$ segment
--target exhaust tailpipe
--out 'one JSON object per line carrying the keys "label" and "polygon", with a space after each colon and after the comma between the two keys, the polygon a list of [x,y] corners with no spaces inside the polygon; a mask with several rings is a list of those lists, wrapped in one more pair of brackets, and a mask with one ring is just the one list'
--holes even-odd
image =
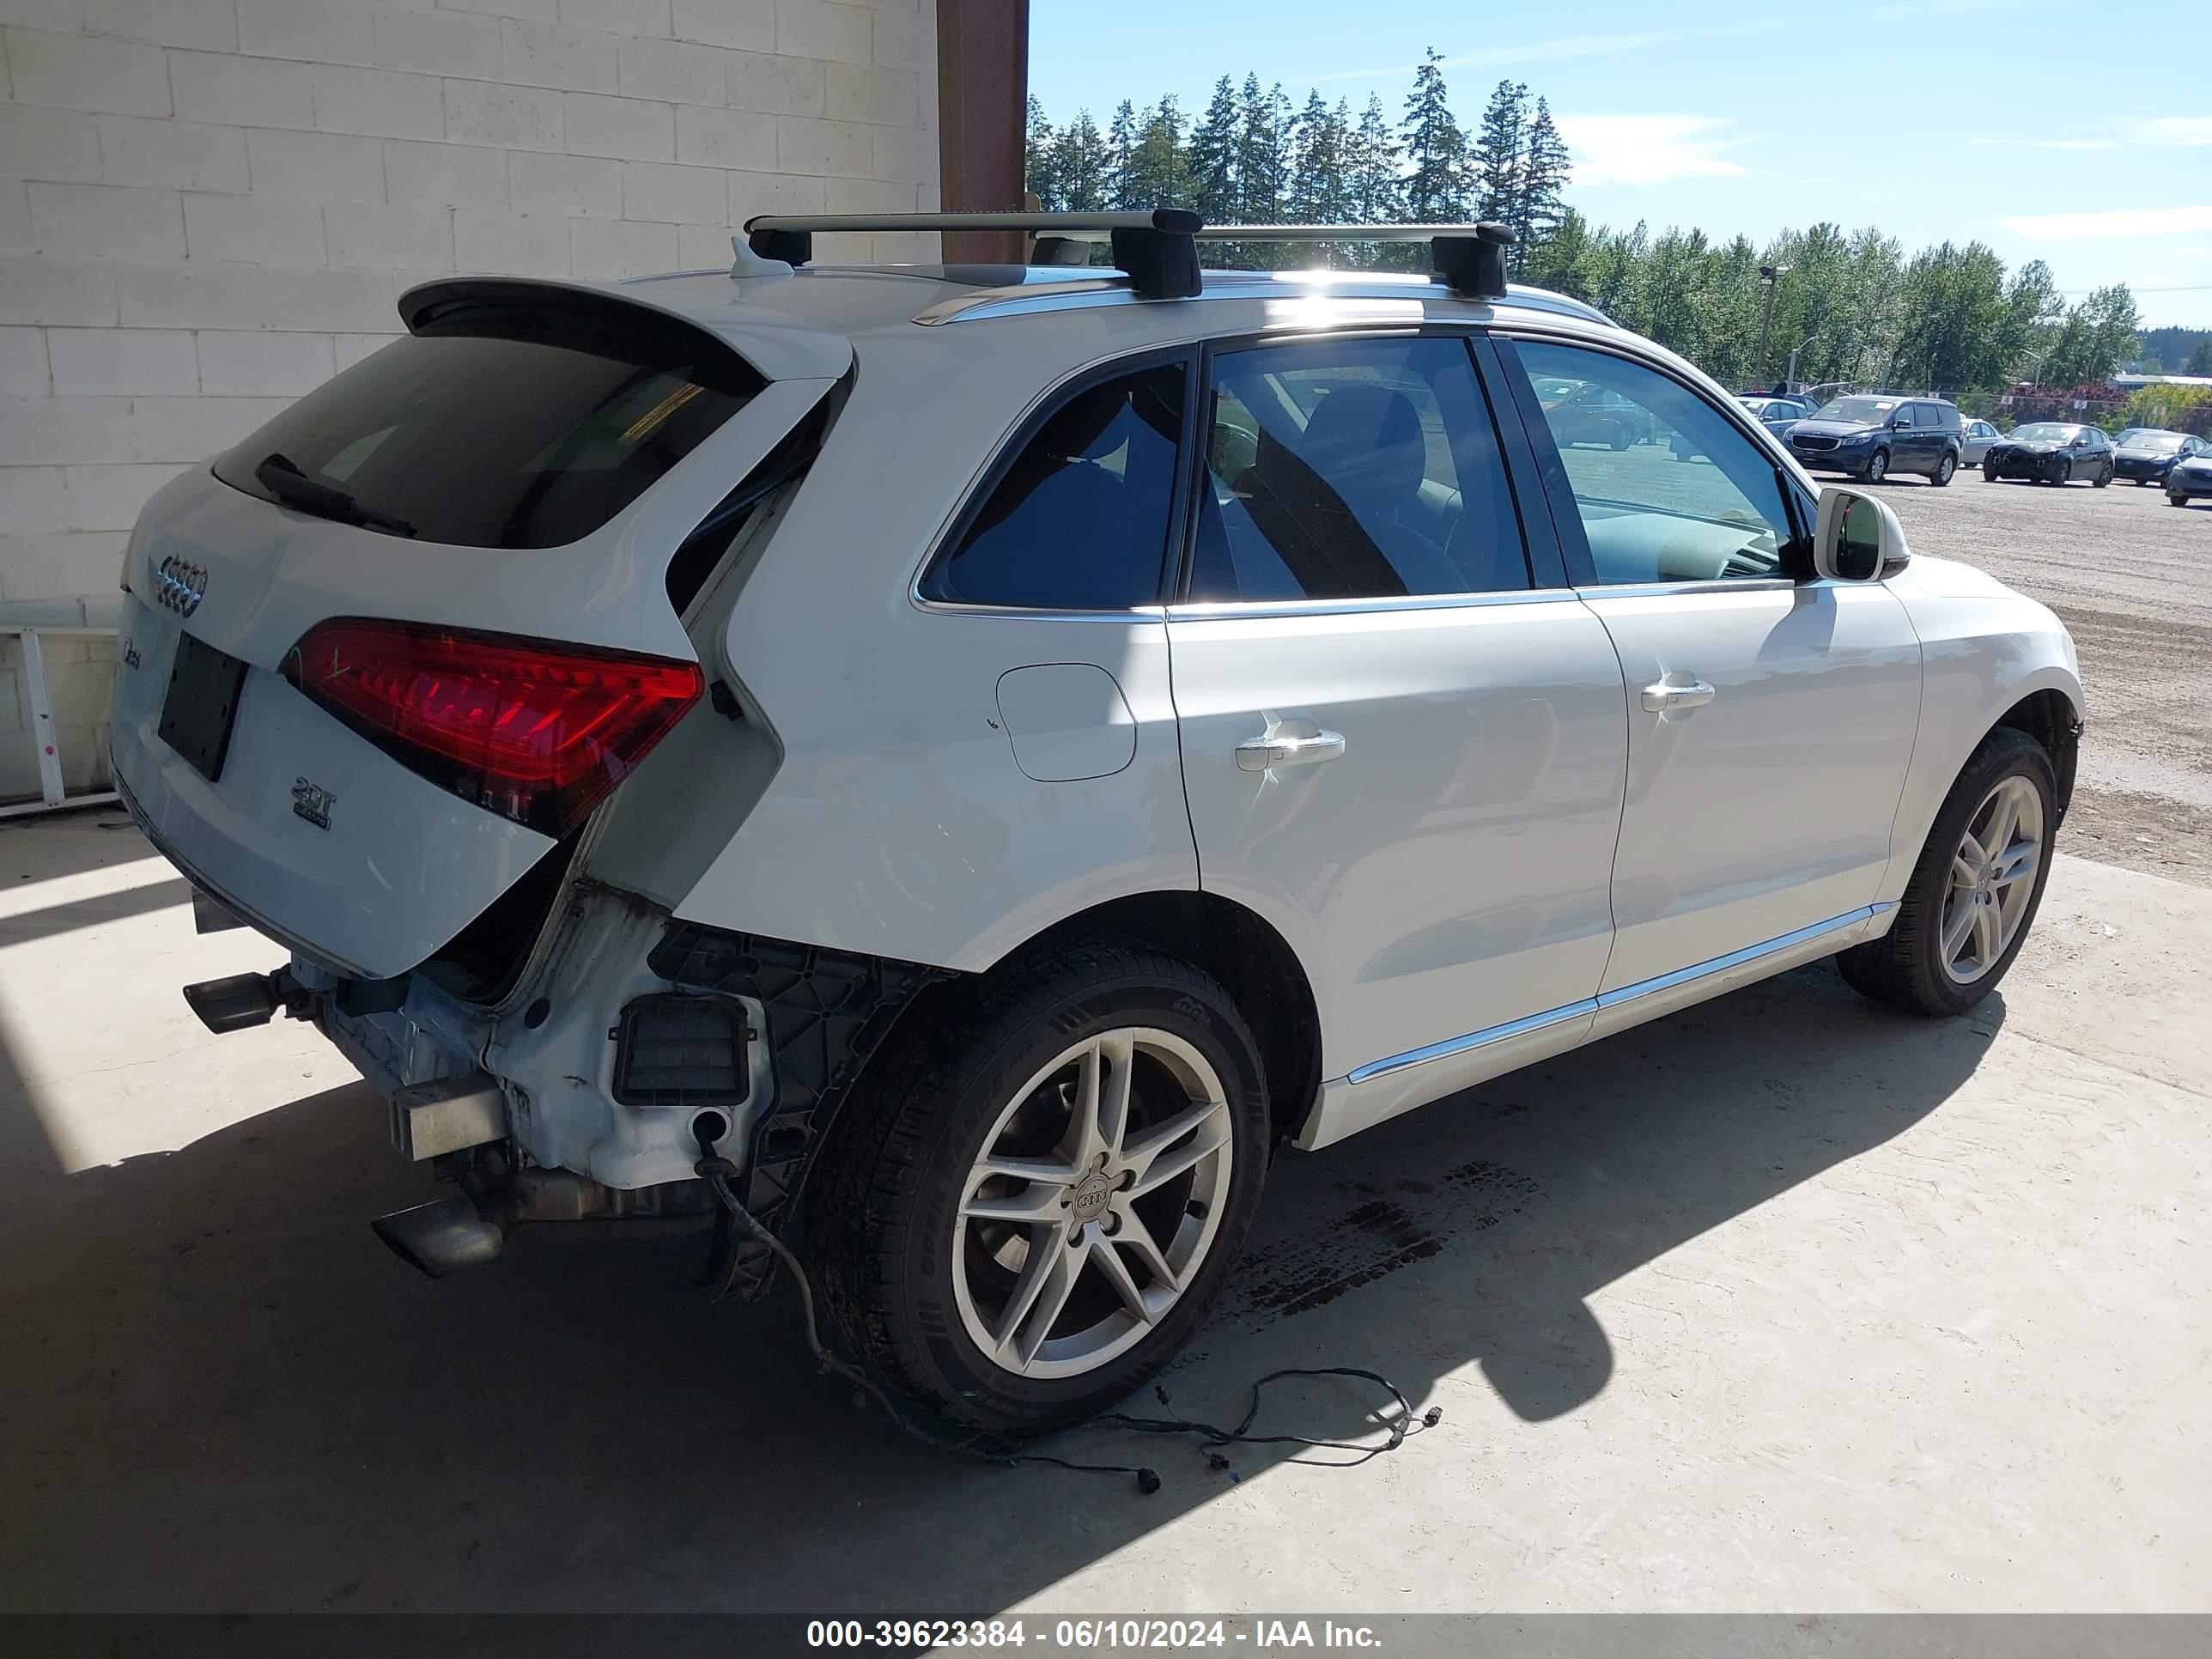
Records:
{"label": "exhaust tailpipe", "polygon": [[482,1217],[474,1201],[463,1193],[442,1200],[387,1214],[371,1222],[372,1231],[401,1258],[434,1279],[492,1261],[501,1253],[505,1233],[499,1223]]}

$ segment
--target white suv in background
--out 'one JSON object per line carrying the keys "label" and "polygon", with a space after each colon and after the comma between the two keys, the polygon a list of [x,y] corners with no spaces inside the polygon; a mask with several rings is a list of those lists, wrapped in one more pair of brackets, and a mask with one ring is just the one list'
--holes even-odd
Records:
{"label": "white suv in background", "polygon": [[[1845,488],[1824,492],[1724,390],[1579,302],[1504,284],[1489,229],[1336,230],[1337,240],[1430,239],[1444,278],[1374,272],[1200,272],[1188,214],[1012,219],[1053,239],[1110,236],[1117,267],[811,267],[812,231],[957,227],[964,219],[754,221],[735,267],[621,283],[445,279],[404,297],[407,334],[155,498],[133,534],[112,742],[117,785],[148,834],[207,896],[208,926],[239,918],[289,949],[286,966],[187,989],[216,1030],[310,1018],[392,1102],[394,1140],[459,1190],[377,1224],[403,1255],[436,1273],[490,1257],[516,1223],[576,1217],[697,1217],[741,1206],[715,1265],[729,1289],[757,1291],[787,1240],[850,1352],[904,1395],[956,1422],[1017,1432],[1071,1420],[1127,1392],[1189,1336],[1234,1266],[1278,1147],[1318,1148],[1431,1100],[1823,955],[1873,996],[1929,1015],[1967,1009],[2002,976],[2031,925],[2073,775],[2081,702],[2071,641],[2051,612],[1969,567],[1908,554],[1889,510]],[[1635,410],[1658,441],[1620,447],[1550,416],[1595,401]]]}

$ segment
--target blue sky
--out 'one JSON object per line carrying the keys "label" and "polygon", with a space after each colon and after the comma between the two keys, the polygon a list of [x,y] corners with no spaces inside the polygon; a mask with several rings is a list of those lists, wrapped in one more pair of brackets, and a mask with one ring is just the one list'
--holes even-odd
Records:
{"label": "blue sky", "polygon": [[2021,0],[1873,0],[1816,8],[1591,3],[1548,9],[1401,0],[1385,5],[1309,0],[1031,0],[1030,86],[1056,122],[1086,105],[1102,126],[1123,96],[1144,104],[1169,91],[1200,107],[1218,76],[1255,70],[1302,104],[1310,87],[1360,107],[1373,90],[1396,118],[1425,46],[1442,51],[1455,112],[1471,127],[1497,80],[1510,76],[1548,99],[1577,156],[1569,201],[1597,222],[1695,226],[1721,237],[1831,220],[1851,228],[1874,223],[1913,248],[1945,239],[1986,240],[2011,264],[2041,257],[2068,291],[2124,280],[2134,288],[2146,325],[2212,325],[2212,93],[2203,65],[2204,12],[2188,3],[2138,12]]}

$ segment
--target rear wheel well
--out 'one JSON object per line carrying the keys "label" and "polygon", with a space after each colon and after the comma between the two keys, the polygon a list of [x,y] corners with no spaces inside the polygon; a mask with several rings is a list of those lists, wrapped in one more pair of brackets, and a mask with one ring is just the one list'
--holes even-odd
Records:
{"label": "rear wheel well", "polygon": [[1273,927],[1243,907],[1218,896],[1197,891],[1158,891],[1108,902],[1060,921],[1015,954],[1088,937],[1135,940],[1189,963],[1218,980],[1234,1000],[1259,1045],[1266,1075],[1273,1128],[1281,1137],[1294,1133],[1315,1100],[1322,1078],[1317,1009],[1309,981],[1291,947]]}
{"label": "rear wheel well", "polygon": [[2068,696],[2056,688],[2033,692],[2016,703],[1995,722],[1997,726],[2020,730],[2036,740],[2050,757],[2057,781],[2057,807],[2061,821],[2068,809],[2074,787],[2081,722]]}

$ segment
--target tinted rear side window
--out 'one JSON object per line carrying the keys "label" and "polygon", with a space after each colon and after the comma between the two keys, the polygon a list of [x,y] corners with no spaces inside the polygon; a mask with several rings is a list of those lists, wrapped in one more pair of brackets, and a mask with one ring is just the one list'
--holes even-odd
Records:
{"label": "tinted rear side window", "polygon": [[967,605],[1062,610],[1118,610],[1159,603],[1184,400],[1185,367],[1174,362],[1146,368],[1078,391],[1049,415],[997,483],[952,552],[934,562],[919,586],[923,599]]}
{"label": "tinted rear side window", "polygon": [[[240,490],[325,517],[357,518],[369,528],[455,545],[532,550],[575,542],[607,522],[749,401],[765,382],[740,359],[704,332],[619,302],[605,306],[456,305],[307,396],[216,462],[216,476]],[[267,483],[271,469],[303,475],[306,485]]]}

